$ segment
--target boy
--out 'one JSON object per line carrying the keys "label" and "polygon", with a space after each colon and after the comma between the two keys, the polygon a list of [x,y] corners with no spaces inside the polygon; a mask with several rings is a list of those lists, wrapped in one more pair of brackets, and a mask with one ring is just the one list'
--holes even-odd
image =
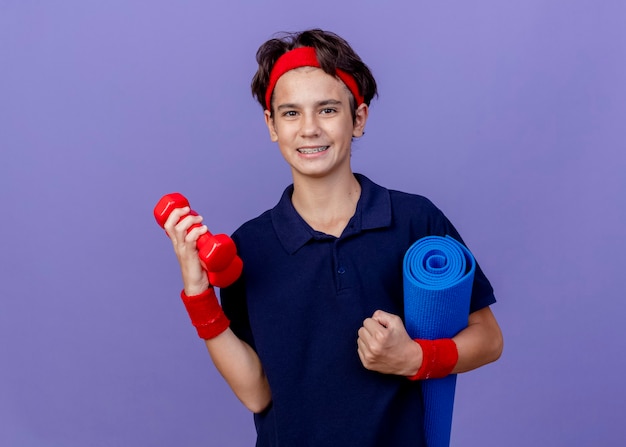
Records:
{"label": "boy", "polygon": [[202,222],[201,216],[189,216],[178,222],[190,209],[174,210],[165,225],[180,263],[184,286],[182,297],[216,366],[237,396],[255,415],[257,446],[424,446],[421,379],[468,371],[498,359],[502,349],[502,334],[489,306],[495,302],[492,287],[478,266],[476,272],[467,327],[453,338],[433,342],[444,355],[437,357],[429,343],[411,340],[403,325],[402,257],[413,242],[427,235],[447,235],[462,239],[444,215],[424,197],[381,188],[363,175],[352,173],[350,161],[352,139],[364,135],[370,101],[376,94],[376,83],[370,71],[344,39],[330,32],[310,30],[269,40],[257,50],[258,70],[252,82],[252,92],[262,106],[271,140],[276,142],[292,173],[293,181],[275,207],[241,226],[233,235],[245,268],[239,281],[221,291],[222,310],[196,255],[195,240],[207,230],[205,226],[189,227]]}

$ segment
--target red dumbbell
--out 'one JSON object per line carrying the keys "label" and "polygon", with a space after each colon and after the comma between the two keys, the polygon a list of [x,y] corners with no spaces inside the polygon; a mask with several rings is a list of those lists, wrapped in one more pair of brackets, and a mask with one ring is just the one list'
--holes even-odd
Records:
{"label": "red dumbbell", "polygon": [[[231,284],[240,276],[243,265],[241,259],[237,256],[235,244],[230,237],[224,234],[212,235],[209,231],[199,237],[196,244],[199,256],[202,266],[208,273],[210,283],[215,286],[220,287],[225,287]],[[181,193],[171,193],[162,197],[154,208],[154,216],[158,224],[163,228],[166,221],[169,216],[174,209],[190,206],[188,201]],[[191,210],[189,214],[194,215],[198,215],[195,211]],[[193,224],[190,229],[200,226],[200,224]]]}
{"label": "red dumbbell", "polygon": [[210,284],[216,287],[222,288],[227,287],[235,282],[239,277],[243,269],[243,262],[239,256],[235,256],[235,257],[229,266],[225,269],[221,271],[207,271],[208,276]]}

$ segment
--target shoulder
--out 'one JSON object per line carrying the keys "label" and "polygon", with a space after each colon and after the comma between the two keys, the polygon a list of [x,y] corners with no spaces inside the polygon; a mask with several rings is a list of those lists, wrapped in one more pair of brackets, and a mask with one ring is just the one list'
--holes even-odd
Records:
{"label": "shoulder", "polygon": [[428,198],[422,195],[418,194],[395,190],[389,190],[392,212],[395,222],[407,222],[412,226],[417,225],[422,228],[428,228],[428,232],[438,233],[444,230],[441,228],[447,226],[448,220],[441,210]]}
{"label": "shoulder", "polygon": [[409,213],[410,214],[416,213],[439,214],[442,213],[431,200],[424,196],[417,194],[394,190],[389,190],[389,193],[392,205],[397,212]]}
{"label": "shoulder", "polygon": [[429,199],[421,195],[397,191],[390,191],[393,218],[396,226],[408,228],[413,239],[416,240],[426,236],[444,236],[450,234],[454,234],[458,239],[457,233],[450,221],[438,207]]}
{"label": "shoulder", "polygon": [[266,234],[272,227],[271,210],[267,210],[258,216],[242,224],[233,234],[233,238],[236,242],[239,239],[246,239],[251,237],[255,238],[260,234]]}
{"label": "shoulder", "polygon": [[[436,214],[440,213],[439,209],[433,204],[433,202],[424,196],[415,193],[411,193],[387,188],[373,181],[369,178],[362,174],[355,174],[363,188],[366,196],[378,198],[387,196],[391,205],[396,213],[409,213],[407,214],[422,213]],[[372,200],[371,202],[377,206],[385,202],[381,200]]]}
{"label": "shoulder", "polygon": [[379,224],[384,221],[383,216],[394,231],[399,230],[408,230],[412,237],[426,235],[444,234],[448,225],[448,220],[437,206],[429,199],[422,195],[415,193],[411,193],[383,187],[361,174],[356,174],[363,188],[362,199],[362,206],[365,219],[370,223],[374,220]]}

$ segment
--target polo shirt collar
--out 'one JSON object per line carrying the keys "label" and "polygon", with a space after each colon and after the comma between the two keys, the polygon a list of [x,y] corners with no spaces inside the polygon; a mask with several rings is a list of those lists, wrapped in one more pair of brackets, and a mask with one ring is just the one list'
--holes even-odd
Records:
{"label": "polo shirt collar", "polygon": [[[344,231],[342,237],[368,230],[386,227],[391,225],[391,202],[388,190],[376,184],[361,174],[354,174],[361,186],[361,192],[356,211],[350,222],[351,229]],[[294,189],[293,184],[286,188],[279,202],[271,211],[271,217],[274,228],[281,243],[288,253],[293,254],[312,239],[319,239],[332,237],[314,230],[302,219],[293,206],[291,199]]]}

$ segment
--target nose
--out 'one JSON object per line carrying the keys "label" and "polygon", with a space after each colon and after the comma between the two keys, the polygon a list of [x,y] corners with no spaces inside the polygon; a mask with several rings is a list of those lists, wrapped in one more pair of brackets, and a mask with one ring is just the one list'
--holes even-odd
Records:
{"label": "nose", "polygon": [[300,133],[302,137],[315,137],[319,136],[320,132],[320,128],[317,114],[313,113],[305,113],[302,117],[301,122]]}

